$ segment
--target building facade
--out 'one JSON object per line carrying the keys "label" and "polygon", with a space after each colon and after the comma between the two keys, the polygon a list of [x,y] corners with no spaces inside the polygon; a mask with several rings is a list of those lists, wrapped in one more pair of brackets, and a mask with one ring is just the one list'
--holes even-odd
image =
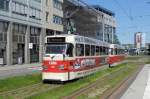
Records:
{"label": "building facade", "polygon": [[100,28],[100,29],[97,33],[96,37],[100,39],[101,40],[105,41],[106,42],[112,43],[116,43],[115,40],[116,38],[117,40],[116,35],[116,23],[117,25],[115,18],[115,14],[111,11],[98,5],[96,5],[92,7],[96,8],[95,9],[102,13],[102,16],[100,21],[99,22],[99,23],[102,28]]}
{"label": "building facade", "polygon": [[62,32],[63,30],[62,19],[63,15],[62,6],[63,1],[61,0],[0,0],[0,56],[1,64],[11,65],[14,64],[30,63],[42,61],[43,49],[44,41],[44,37],[46,34],[53,33]]}
{"label": "building facade", "polygon": [[63,31],[63,10],[62,8],[63,4],[63,0],[42,0],[43,2],[43,6],[44,16],[45,22],[44,20],[43,24],[46,29],[46,35],[48,35],[61,34]]}
{"label": "building facade", "polygon": [[23,63],[27,64],[35,62],[41,62],[42,60],[44,49],[44,38],[45,36],[72,32],[81,35],[96,38],[103,41],[111,43],[114,43],[114,40],[116,36],[116,21],[114,15],[114,13],[106,9],[99,6],[90,6],[86,4],[80,0],[24,0],[0,0],[0,64],[12,65],[13,64],[23,64]]}
{"label": "building facade", "polygon": [[65,24],[68,24],[64,27],[68,27],[63,30],[67,33],[69,33],[67,32],[74,34],[72,33],[77,33],[77,34],[94,38],[110,43],[118,43],[118,41],[116,33],[116,23],[117,23],[115,19],[115,14],[111,11],[107,9],[97,5],[93,6],[90,6],[82,1],[83,0],[68,0],[64,1],[64,17],[67,23]]}

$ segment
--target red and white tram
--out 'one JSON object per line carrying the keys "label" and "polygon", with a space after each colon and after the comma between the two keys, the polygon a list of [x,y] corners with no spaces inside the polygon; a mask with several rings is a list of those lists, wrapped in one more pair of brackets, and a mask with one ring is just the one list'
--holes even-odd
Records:
{"label": "red and white tram", "polygon": [[110,44],[109,55],[107,61],[107,62],[109,65],[110,66],[116,65],[120,63],[123,63],[121,62],[125,59],[124,48],[123,46],[115,44]]}
{"label": "red and white tram", "polygon": [[[43,81],[47,80],[58,81],[66,81],[75,79],[89,75],[99,70],[103,64],[107,64],[108,61],[111,64],[110,58],[111,59],[113,55],[109,55],[109,52],[110,44],[103,42],[102,41],[90,38],[77,35],[57,35],[53,36],[47,36],[45,40],[45,54],[43,58],[43,64],[42,79]],[[108,60],[108,56],[110,56],[109,58]]]}

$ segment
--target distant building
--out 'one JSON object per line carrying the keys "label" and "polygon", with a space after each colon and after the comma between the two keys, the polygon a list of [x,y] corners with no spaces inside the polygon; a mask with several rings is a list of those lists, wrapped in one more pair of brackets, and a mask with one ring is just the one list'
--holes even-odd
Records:
{"label": "distant building", "polygon": [[134,49],[134,44],[122,44],[122,47],[123,45],[125,49]]}
{"label": "distant building", "polygon": [[135,53],[135,48],[134,44],[122,44],[123,47],[124,45],[125,50],[128,55],[134,55]]}
{"label": "distant building", "polygon": [[145,40],[145,33],[140,32],[136,32],[138,33],[135,33],[135,38],[134,36],[135,40],[135,48],[139,49],[144,48],[145,48],[146,41]]}

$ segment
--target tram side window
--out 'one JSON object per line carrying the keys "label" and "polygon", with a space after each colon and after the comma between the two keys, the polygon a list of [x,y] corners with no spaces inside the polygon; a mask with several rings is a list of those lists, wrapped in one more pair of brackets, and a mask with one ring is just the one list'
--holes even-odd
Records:
{"label": "tram side window", "polygon": [[105,52],[105,47],[102,47],[102,55],[103,55],[107,54]]}
{"label": "tram side window", "polygon": [[118,53],[120,54],[118,55],[122,54],[122,50],[120,48]]}
{"label": "tram side window", "polygon": [[103,55],[106,55],[106,49],[107,48],[103,47]]}
{"label": "tram side window", "polygon": [[123,54],[123,50],[121,49],[120,48],[118,52],[119,56],[121,54]]}
{"label": "tram side window", "polygon": [[91,56],[95,56],[95,46],[93,44],[91,47]]}
{"label": "tram side window", "polygon": [[123,50],[121,48],[120,50],[120,54],[123,54]]}
{"label": "tram side window", "polygon": [[110,54],[109,53],[109,48],[107,46],[105,50],[106,50],[106,55]]}
{"label": "tram side window", "polygon": [[90,45],[85,45],[85,54],[86,56],[90,56]]}
{"label": "tram side window", "polygon": [[125,53],[123,49],[121,49],[121,54],[124,54]]}
{"label": "tram side window", "polygon": [[84,56],[84,45],[82,44],[76,44],[76,56]]}
{"label": "tram side window", "polygon": [[96,46],[96,55],[100,55],[100,50],[99,46]]}
{"label": "tram side window", "polygon": [[103,47],[103,55],[108,55],[108,48],[107,47]]}
{"label": "tram side window", "polygon": [[118,56],[120,53],[120,49],[117,49],[118,54],[117,52]]}
{"label": "tram side window", "polygon": [[111,48],[111,55],[113,55],[113,48]]}
{"label": "tram side window", "polygon": [[118,50],[116,47],[115,51],[115,55],[119,54],[118,53],[117,49]]}
{"label": "tram side window", "polygon": [[73,47],[75,47],[71,44],[69,44],[67,49],[66,53],[69,57],[73,57]]}
{"label": "tram side window", "polygon": [[100,46],[100,55],[103,55],[103,48],[104,47]]}
{"label": "tram side window", "polygon": [[0,50],[0,58],[3,58],[3,52],[4,51]]}

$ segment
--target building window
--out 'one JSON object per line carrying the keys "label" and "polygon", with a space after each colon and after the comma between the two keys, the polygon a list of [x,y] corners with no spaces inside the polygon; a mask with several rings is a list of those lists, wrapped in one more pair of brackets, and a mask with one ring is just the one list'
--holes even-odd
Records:
{"label": "building window", "polygon": [[62,17],[61,17],[54,15],[53,16],[53,23],[62,25]]}
{"label": "building window", "polygon": [[3,41],[3,35],[4,34],[0,33],[0,41]]}
{"label": "building window", "polygon": [[16,2],[12,2],[12,12],[16,14],[18,14],[23,16],[27,16],[27,6],[23,4]]}
{"label": "building window", "polygon": [[34,27],[30,27],[30,43],[39,44],[40,40],[39,42],[39,37],[41,30],[40,28]]}
{"label": "building window", "polygon": [[9,0],[0,0],[0,10],[9,11]]}
{"label": "building window", "polygon": [[48,0],[46,0],[45,4],[46,2],[46,6],[48,6]]}
{"label": "building window", "polygon": [[5,32],[6,33],[8,29],[8,23],[6,22],[0,21],[0,32]]}
{"label": "building window", "polygon": [[52,30],[47,29],[46,32],[46,34],[47,36],[54,35],[54,31]]}
{"label": "building window", "polygon": [[62,10],[62,2],[61,2],[58,0],[53,0],[53,4],[54,8],[61,10]]}
{"label": "building window", "polygon": [[36,19],[37,20],[41,20],[41,11],[35,8],[30,8],[30,18]]}
{"label": "building window", "polygon": [[35,0],[33,1],[41,3],[41,0]]}
{"label": "building window", "polygon": [[30,30],[30,34],[33,35],[40,35],[41,30],[40,29],[40,28],[35,27],[31,27]]}
{"label": "building window", "polygon": [[13,32],[17,34],[19,33],[20,34],[25,34],[26,32],[26,26],[21,24],[14,23],[13,28]]}

